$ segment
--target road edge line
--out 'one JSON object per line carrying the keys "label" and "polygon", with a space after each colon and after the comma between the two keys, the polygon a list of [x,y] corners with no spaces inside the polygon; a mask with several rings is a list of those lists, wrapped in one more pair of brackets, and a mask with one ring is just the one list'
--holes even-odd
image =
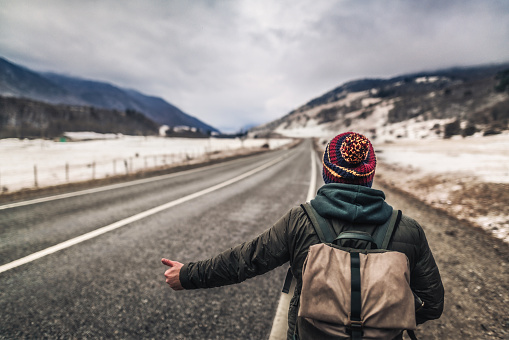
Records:
{"label": "road edge line", "polygon": [[84,234],[39,251],[0,266],[0,274],[9,270],[34,261],[43,257],[101,235],[152,215],[204,195],[220,189],[253,175],[280,162],[283,159],[291,156],[286,154],[269,161],[260,166],[234,178],[186,196],[134,215]]}

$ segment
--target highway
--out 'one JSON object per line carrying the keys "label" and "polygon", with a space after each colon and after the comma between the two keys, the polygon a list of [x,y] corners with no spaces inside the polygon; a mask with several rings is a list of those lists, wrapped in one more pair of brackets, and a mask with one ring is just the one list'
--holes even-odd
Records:
{"label": "highway", "polygon": [[0,206],[0,338],[111,338],[134,339],[144,338],[183,339],[266,339],[270,334],[287,266],[237,285],[205,290],[174,292],[166,285],[163,274],[166,268],[159,261],[163,257],[184,262],[203,259],[255,237],[273,224],[289,209],[308,199],[312,173],[319,186],[321,180],[319,171],[312,172],[312,150],[310,141],[306,141],[292,150],[280,150],[170,175],[64,196]]}
{"label": "highway", "polygon": [[[310,198],[323,181],[309,140],[290,150],[280,150],[178,173],[29,201],[0,205],[0,339],[221,339],[280,339],[284,332],[284,311],[275,318],[281,295],[280,290],[287,269],[286,265],[266,274],[235,285],[212,289],[174,292],[165,283],[162,257],[183,262],[204,259],[257,236],[280,218],[288,209]],[[441,272],[446,292],[445,310],[441,318],[418,327],[418,339],[506,339],[509,332],[507,309],[509,298],[507,279],[509,272],[509,247],[482,230],[427,205],[376,178],[374,187],[386,193],[388,203],[417,220],[422,226]]]}

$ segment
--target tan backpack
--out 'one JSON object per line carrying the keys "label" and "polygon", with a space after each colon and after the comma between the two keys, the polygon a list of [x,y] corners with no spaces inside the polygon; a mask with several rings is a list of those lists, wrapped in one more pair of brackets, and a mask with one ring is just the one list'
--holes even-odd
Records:
{"label": "tan backpack", "polygon": [[[312,223],[322,243],[311,246],[303,266],[302,286],[295,339],[393,339],[407,329],[412,338],[416,338],[412,331],[416,328],[415,312],[417,303],[421,303],[410,288],[410,270],[408,258],[404,253],[386,250],[395,227],[401,219],[401,211],[394,211],[390,219],[376,230],[373,236],[361,231],[346,231],[336,237],[333,227],[313,209],[312,205],[306,203],[302,206]],[[370,245],[365,249],[340,246],[343,240],[365,241]]]}

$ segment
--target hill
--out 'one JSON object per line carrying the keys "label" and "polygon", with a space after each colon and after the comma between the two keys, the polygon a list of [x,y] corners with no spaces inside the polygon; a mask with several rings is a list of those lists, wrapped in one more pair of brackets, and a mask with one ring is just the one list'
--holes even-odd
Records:
{"label": "hill", "polygon": [[457,68],[404,75],[388,79],[364,79],[348,82],[312,100],[277,120],[250,130],[250,134],[255,136],[278,135],[297,137],[330,137],[341,131],[354,130],[365,134],[374,139],[409,138],[445,138],[460,134],[465,136],[477,133],[486,134],[495,134],[508,129],[509,119],[509,64]]}
{"label": "hill", "polygon": [[124,112],[135,111],[141,113],[160,125],[177,126],[187,126],[196,128],[204,132],[219,132],[215,128],[185,113],[173,105],[160,98],[146,95],[131,89],[124,89],[111,84],[61,75],[53,73],[40,73],[10,62],[0,56],[0,95],[7,97],[13,97],[30,99],[50,104],[77,105]]}
{"label": "hill", "polygon": [[129,135],[158,135],[159,125],[139,112],[129,109],[124,111],[103,109],[86,106],[56,105],[28,99],[11,97],[0,97],[0,138],[54,138],[60,136],[65,132],[93,131],[100,133],[119,133]]}

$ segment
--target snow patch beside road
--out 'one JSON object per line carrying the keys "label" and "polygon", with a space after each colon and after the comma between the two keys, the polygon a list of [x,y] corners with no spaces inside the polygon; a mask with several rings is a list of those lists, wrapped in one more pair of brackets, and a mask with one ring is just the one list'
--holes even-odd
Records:
{"label": "snow patch beside road", "polygon": [[48,140],[38,140],[0,139],[0,193],[13,192],[26,188],[41,187],[108,177],[185,163],[190,163],[212,157],[226,156],[243,151],[259,149],[265,146],[274,149],[290,143],[293,139],[225,139],[215,138],[201,139],[130,136],[118,135],[113,138],[108,134],[105,139],[97,140],[97,134],[89,134],[94,140],[71,142],[59,142]]}
{"label": "snow patch beside road", "polygon": [[457,218],[466,220],[483,228],[509,244],[509,133],[492,136],[428,140],[399,139],[393,142],[374,145],[378,157],[377,174],[375,178],[375,186],[378,180],[402,190],[435,207],[446,211]]}

